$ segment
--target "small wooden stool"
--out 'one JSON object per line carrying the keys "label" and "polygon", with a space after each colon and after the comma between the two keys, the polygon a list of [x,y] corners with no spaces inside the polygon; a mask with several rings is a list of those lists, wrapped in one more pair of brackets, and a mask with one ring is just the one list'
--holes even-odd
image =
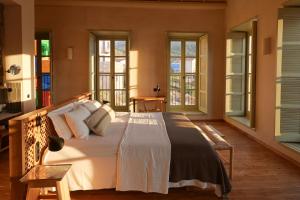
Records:
{"label": "small wooden stool", "polygon": [[[66,176],[65,176],[72,165],[66,164],[64,165],[38,165],[31,169],[25,176],[20,179],[21,182],[28,184],[27,194],[26,196],[26,200],[51,199],[66,200],[70,200],[70,194]],[[56,194],[41,194],[41,188],[46,188],[49,187],[56,187]]]}

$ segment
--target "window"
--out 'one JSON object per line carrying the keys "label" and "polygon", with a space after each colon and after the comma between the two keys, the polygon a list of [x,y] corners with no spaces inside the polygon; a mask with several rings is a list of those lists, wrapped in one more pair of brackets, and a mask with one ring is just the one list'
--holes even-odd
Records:
{"label": "window", "polygon": [[279,10],[278,31],[277,65],[276,94],[276,122],[275,133],[279,141],[287,143],[290,146],[300,151],[300,8],[284,8]]}
{"label": "window", "polygon": [[255,126],[255,92],[256,48],[256,20],[252,20],[249,22],[245,23],[238,27],[234,29],[229,33],[227,37],[226,48],[226,84],[225,107],[226,116],[238,121],[252,128],[256,127]]}
{"label": "window", "polygon": [[105,101],[109,101],[112,107],[117,110],[128,110],[128,47],[128,42],[127,38],[123,37],[112,38],[107,37],[103,38],[99,38],[97,43],[98,57],[97,61],[96,90],[96,95],[98,100]]}
{"label": "window", "polygon": [[36,108],[40,108],[45,107],[51,105],[51,88],[52,78],[51,74],[52,68],[52,58],[51,47],[50,34],[48,33],[38,33],[36,34],[35,45],[35,66],[36,98]]}
{"label": "window", "polygon": [[203,35],[202,37],[188,37],[184,38],[176,37],[170,37],[169,42],[169,65],[168,69],[169,73],[168,88],[169,110],[188,111],[199,111],[207,112],[206,106],[207,102],[206,88],[207,74],[207,36]]}

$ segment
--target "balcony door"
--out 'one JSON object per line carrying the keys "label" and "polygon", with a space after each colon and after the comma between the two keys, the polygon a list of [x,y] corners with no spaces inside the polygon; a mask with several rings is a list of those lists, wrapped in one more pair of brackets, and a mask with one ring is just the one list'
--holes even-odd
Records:
{"label": "balcony door", "polygon": [[97,43],[98,47],[98,55],[97,86],[97,99],[101,101],[109,101],[111,106],[116,110],[121,111],[128,111],[128,38],[112,38],[106,37],[104,38],[99,38]]}
{"label": "balcony door", "polygon": [[169,41],[169,49],[170,47],[169,56],[169,90],[168,94],[169,98],[169,109],[175,111],[177,110],[180,111],[184,110],[189,111],[196,111],[198,108],[198,85],[199,79],[198,75],[199,71],[198,67],[199,63],[199,39],[183,39],[171,38]]}

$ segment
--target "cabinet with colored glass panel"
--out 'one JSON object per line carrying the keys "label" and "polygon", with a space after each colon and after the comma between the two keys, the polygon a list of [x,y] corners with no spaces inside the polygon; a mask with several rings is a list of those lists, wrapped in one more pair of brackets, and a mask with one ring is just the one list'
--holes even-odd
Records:
{"label": "cabinet with colored glass panel", "polygon": [[51,74],[52,68],[52,61],[51,44],[50,33],[37,33],[35,38],[35,66],[36,98],[36,107],[39,108],[45,107],[51,105],[51,88],[52,78]]}

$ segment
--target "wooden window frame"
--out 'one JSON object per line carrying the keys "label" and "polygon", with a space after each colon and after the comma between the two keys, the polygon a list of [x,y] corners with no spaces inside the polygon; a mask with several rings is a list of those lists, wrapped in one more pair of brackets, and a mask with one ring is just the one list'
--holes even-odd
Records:
{"label": "wooden window frame", "polygon": [[[50,86],[50,100],[52,105],[53,103],[53,79],[53,50],[52,45],[53,47],[52,40],[52,33],[49,31],[46,31],[42,32],[36,32],[35,35],[35,41],[40,41],[45,39],[49,40],[50,50],[50,55],[49,53],[50,61],[50,75],[51,79]],[[43,57],[41,53],[41,45],[37,43],[36,49],[37,53],[35,57],[37,57],[37,65],[40,66],[38,70],[40,70],[38,72],[36,71],[37,67],[35,66],[34,72],[35,72],[34,76],[36,77],[38,73],[39,76],[41,76],[42,72],[42,59]],[[42,94],[42,78],[36,80],[38,80],[35,90],[35,98],[37,98],[37,91],[38,89],[38,93]],[[38,98],[38,102],[42,102],[42,95],[39,95]],[[42,103],[41,105],[36,105],[37,110],[38,109],[43,107]],[[35,62],[34,60],[34,64],[36,64]],[[37,86],[39,85],[40,87]]]}
{"label": "wooden window frame", "polygon": [[[290,143],[286,143],[282,141],[285,140],[280,137],[285,135],[291,133],[290,130],[295,131],[290,127],[284,127],[285,132],[282,131],[282,121],[281,123],[282,118],[281,113],[282,109],[290,109],[294,111],[300,109],[300,105],[295,103],[296,99],[291,99],[291,95],[287,101],[291,101],[289,102],[282,103],[282,85],[285,81],[289,82],[291,80],[282,80],[290,78],[300,80],[300,73],[291,72],[291,66],[285,65],[287,66],[283,66],[284,58],[284,54],[287,54],[282,50],[299,50],[300,46],[300,38],[297,42],[290,38],[285,38],[284,33],[285,24],[289,20],[299,20],[300,24],[300,17],[299,8],[291,7],[289,8],[283,8],[279,9],[278,24],[277,29],[278,27],[277,42],[277,63],[276,86],[276,95],[275,118],[275,135],[279,142],[281,142],[287,146],[300,152],[299,147],[295,148],[295,146]],[[289,120],[288,126],[291,126],[293,119],[289,119],[285,118],[285,120]],[[290,68],[284,72],[283,67]],[[293,93],[290,91],[285,94],[290,95]],[[293,30],[297,27],[293,27],[292,26]],[[293,48],[287,48],[291,46]],[[297,87],[294,84],[293,87]],[[296,29],[299,30],[300,34],[300,29]]]}
{"label": "wooden window frame", "polygon": [[[243,48],[245,53],[244,58],[245,58],[244,63],[244,72],[243,83],[244,83],[243,87],[244,93],[242,105],[243,109],[243,113],[239,114],[228,114],[225,108],[225,115],[230,118],[255,130],[256,103],[256,72],[257,50],[257,21],[258,20],[254,19],[242,24],[241,26],[248,23],[251,23],[251,31],[242,31],[233,29],[232,33],[241,33],[245,34],[245,44]],[[250,43],[249,40],[249,36],[252,36],[251,47],[251,53],[250,55],[249,48]],[[250,57],[251,55],[251,72],[249,74],[249,70]],[[248,95],[251,94],[250,103],[250,107],[248,107],[249,103]],[[225,95],[225,106],[229,105],[226,99]],[[251,73],[251,79],[250,86],[249,84],[249,76]],[[249,123],[245,123],[245,121],[238,118],[244,118]],[[249,86],[251,91],[249,93]],[[227,74],[227,68],[226,70],[226,76]]]}
{"label": "wooden window frame", "polygon": [[[200,36],[195,37],[189,36],[182,36],[184,37],[176,36],[169,36],[168,39],[168,47],[167,52],[168,50],[167,73],[167,88],[168,93],[167,95],[168,99],[167,110],[172,111],[199,111],[198,107],[199,101],[199,62],[200,58],[199,45],[199,40]],[[181,69],[180,73],[181,85],[182,86],[181,91],[181,105],[178,105],[172,106],[170,100],[170,77],[172,73],[170,71],[171,57],[172,59],[171,52],[171,41],[180,41],[181,43],[181,57],[180,55],[181,63]],[[194,73],[196,82],[195,87],[196,98],[195,101],[195,105],[185,105],[185,95],[186,89],[185,78],[186,74],[185,71],[186,63],[185,65],[186,58],[195,58],[190,56],[186,56],[186,47],[185,43],[188,41],[195,41],[196,43],[196,72]],[[184,83],[181,82],[183,81]]]}
{"label": "wooden window frame", "polygon": [[[118,111],[128,111],[129,109],[129,38],[130,37],[126,36],[106,35],[104,36],[96,36],[96,52],[95,73],[95,98],[101,101],[100,96],[99,80],[99,76],[101,73],[99,71],[99,58],[101,57],[99,54],[99,41],[102,40],[110,40],[111,44],[111,50],[110,48],[111,53],[110,58],[110,73],[106,73],[110,76],[111,81],[110,86],[111,88],[107,91],[110,91],[110,104],[112,108]],[[118,57],[125,57],[126,59],[126,72],[124,73],[119,73],[121,74],[125,74],[126,82],[126,105],[124,106],[115,106],[115,96],[114,92],[116,91],[115,88],[115,83],[114,79],[115,75],[116,74],[114,70],[115,70],[114,65],[115,67],[115,58],[117,58]],[[126,42],[126,56],[115,56],[115,48],[114,41],[118,41],[119,40],[125,40]]]}

